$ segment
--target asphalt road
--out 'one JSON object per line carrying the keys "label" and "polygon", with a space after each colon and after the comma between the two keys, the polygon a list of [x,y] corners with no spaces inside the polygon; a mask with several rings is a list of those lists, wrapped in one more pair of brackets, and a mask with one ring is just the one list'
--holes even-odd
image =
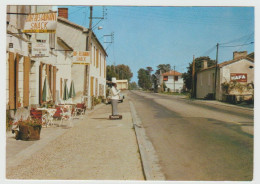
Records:
{"label": "asphalt road", "polygon": [[247,181],[253,179],[253,111],[225,106],[217,105],[210,103],[202,103],[195,101],[188,100],[177,97],[136,91],[130,91],[127,96],[132,101],[145,129],[147,136],[153,144],[159,158],[159,162],[163,172],[167,180],[190,180],[195,181],[199,180],[218,181]]}

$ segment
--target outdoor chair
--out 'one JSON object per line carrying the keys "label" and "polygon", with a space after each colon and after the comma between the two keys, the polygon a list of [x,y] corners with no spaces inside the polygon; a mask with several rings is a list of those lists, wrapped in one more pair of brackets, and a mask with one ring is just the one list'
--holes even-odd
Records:
{"label": "outdoor chair", "polygon": [[61,111],[60,116],[61,114],[61,120],[59,126],[61,126],[61,124],[62,124],[64,120],[69,120],[70,122],[70,127],[71,125],[71,113],[72,115],[71,111],[73,111],[69,108],[61,107]]}

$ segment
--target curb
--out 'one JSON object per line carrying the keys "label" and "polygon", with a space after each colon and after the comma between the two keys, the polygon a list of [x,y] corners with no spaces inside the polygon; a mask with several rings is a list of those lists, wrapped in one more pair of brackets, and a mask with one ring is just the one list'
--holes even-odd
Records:
{"label": "curb", "polygon": [[130,107],[133,120],[133,123],[138,145],[141,158],[141,162],[142,164],[145,177],[146,180],[166,180],[164,174],[162,173],[161,168],[159,164],[159,160],[155,150],[152,144],[147,137],[141,121],[136,112],[134,105],[133,105],[132,101],[129,100]]}
{"label": "curb", "polygon": [[187,99],[186,97],[174,95],[170,95],[158,93],[154,93],[154,94],[162,96],[171,96],[181,99],[189,101],[187,100],[189,100],[195,103],[199,104],[214,105],[229,107],[235,108],[243,110],[254,111],[254,108],[246,107],[239,106],[231,104],[227,104],[220,101],[216,101],[217,103],[205,101],[198,99]]}

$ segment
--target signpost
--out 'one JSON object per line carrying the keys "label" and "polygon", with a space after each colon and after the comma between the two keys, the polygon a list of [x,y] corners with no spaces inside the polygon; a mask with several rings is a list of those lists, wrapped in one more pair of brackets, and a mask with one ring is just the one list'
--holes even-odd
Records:
{"label": "signpost", "polygon": [[46,13],[37,13],[29,14],[26,19],[23,31],[21,32],[28,33],[54,33],[56,32],[57,22],[57,13],[55,12],[50,12]]}
{"label": "signpost", "polygon": [[86,64],[84,65],[90,64],[90,51],[73,51],[73,64]]}
{"label": "signpost", "polygon": [[35,57],[44,57],[49,56],[49,45],[48,47],[47,43],[38,42],[36,43],[32,43],[32,56]]}
{"label": "signpost", "polygon": [[230,76],[230,80],[232,81],[243,82],[247,82],[247,74],[245,73],[231,73]]}

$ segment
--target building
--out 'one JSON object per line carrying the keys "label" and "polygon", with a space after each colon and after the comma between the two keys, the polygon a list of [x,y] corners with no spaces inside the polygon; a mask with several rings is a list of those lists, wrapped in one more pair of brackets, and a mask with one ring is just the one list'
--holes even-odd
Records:
{"label": "building", "polygon": [[[90,60],[88,64],[84,64],[72,62],[71,69],[71,78],[74,82],[76,96],[72,99],[74,103],[81,102],[83,97],[86,97],[88,106],[89,107],[91,106],[91,102],[90,98],[96,97],[105,97],[106,95],[106,60],[107,54],[101,43],[99,41],[94,33],[92,33],[91,42],[91,48],[88,48],[89,34],[89,29],[82,26],[76,24],[68,20],[68,8],[62,8],[58,10],[59,14],[57,28],[57,36],[66,43],[67,46],[73,48],[73,53],[77,52],[81,52],[90,51],[89,55]],[[60,78],[60,81],[64,81],[65,79]]]}
{"label": "building", "polygon": [[128,80],[116,80],[117,85],[117,89],[122,90],[128,90]]}
{"label": "building", "polygon": [[216,93],[216,100],[224,100],[226,94],[243,95],[249,94],[253,94],[253,90],[242,90],[229,89],[227,93],[223,86],[226,84],[234,83],[239,83],[240,87],[242,85],[247,86],[247,84],[254,82],[254,54],[252,53],[248,55],[246,51],[241,52],[233,52],[233,59],[229,61],[221,62],[223,63],[218,64],[217,69],[216,92],[215,91],[215,78],[216,66],[207,67],[207,63],[208,62],[204,61],[203,68],[197,73],[196,94],[196,98],[206,98],[212,96]]}
{"label": "building", "polygon": [[178,71],[171,71],[167,72],[160,75],[160,81],[161,87],[163,82],[164,82],[166,86],[170,91],[171,92],[181,92],[181,90],[182,90],[184,86],[184,82],[182,77],[182,73],[176,72]]}
{"label": "building", "polygon": [[[7,68],[6,77],[7,82],[6,91],[6,100],[7,110],[14,110],[20,107],[24,107],[37,106],[42,103],[42,90],[45,78],[48,82],[49,100],[56,100],[52,97],[55,93],[56,69],[55,65],[57,57],[55,49],[56,41],[56,37],[55,33],[26,33],[22,32],[25,25],[26,16],[33,13],[51,12],[52,6],[33,6],[23,5],[19,6],[11,5],[7,7],[7,33],[6,38],[7,42],[6,51],[7,57],[6,64]],[[43,45],[46,51],[44,55],[38,56],[34,55],[35,47],[36,44]]]}

